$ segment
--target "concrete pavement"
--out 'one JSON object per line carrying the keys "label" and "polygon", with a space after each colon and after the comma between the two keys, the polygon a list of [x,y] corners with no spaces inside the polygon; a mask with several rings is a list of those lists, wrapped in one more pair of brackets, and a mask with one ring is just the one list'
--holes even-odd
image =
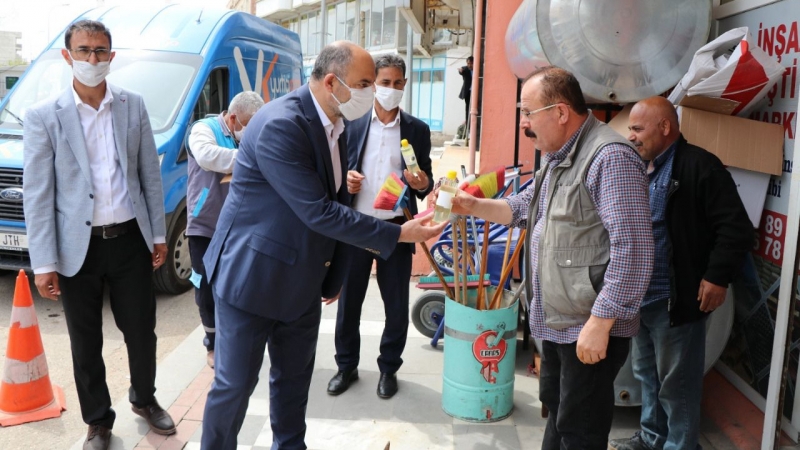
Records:
{"label": "concrete pavement", "polygon": [[[390,400],[379,399],[375,393],[379,374],[376,361],[384,317],[377,282],[372,278],[362,317],[362,355],[359,369],[360,379],[344,394],[333,398],[326,393],[327,382],[335,374],[334,347],[335,305],[324,307],[322,317],[315,370],[312,380],[307,415],[308,431],[305,441],[310,449],[323,450],[361,449],[380,450],[390,441],[392,450],[489,450],[531,450],[540,448],[545,422],[542,418],[538,396],[538,380],[528,370],[533,350],[522,350],[521,340],[517,346],[513,414],[506,419],[492,424],[469,423],[447,416],[441,408],[443,345],[433,349],[429,340],[411,327],[403,365],[398,374],[400,391]],[[145,422],[131,412],[126,398],[121,398],[115,406],[118,416],[113,433],[112,450],[149,449],[199,449],[205,397],[214,374],[205,364],[205,351],[201,343],[202,331],[199,326],[158,366],[157,397],[179,422],[177,435],[166,438],[148,432]],[[250,400],[247,416],[239,436],[239,450],[265,450],[270,448],[272,436],[269,424],[268,370],[270,362],[265,358],[260,382]],[[705,415],[702,425],[702,445],[707,450],[725,450],[746,447],[736,447],[722,429]],[[612,437],[627,437],[637,428],[639,408],[616,408]],[[411,304],[424,292],[413,288],[412,282]],[[80,438],[71,449],[79,450],[83,442]]]}

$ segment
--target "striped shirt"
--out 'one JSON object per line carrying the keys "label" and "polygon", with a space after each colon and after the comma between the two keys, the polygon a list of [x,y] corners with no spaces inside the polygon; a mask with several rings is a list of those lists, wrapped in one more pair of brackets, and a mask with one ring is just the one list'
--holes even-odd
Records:
{"label": "striped shirt", "polygon": [[666,220],[666,210],[668,195],[671,184],[673,161],[677,144],[675,142],[664,152],[655,158],[652,162],[654,169],[648,175],[649,179],[651,219],[654,239],[655,253],[653,271],[648,288],[642,302],[642,306],[653,304],[661,300],[667,300],[670,295],[669,252],[669,239]]}
{"label": "striped shirt", "polygon": [[[628,146],[617,144],[609,144],[600,149],[590,165],[586,179],[586,186],[610,239],[610,259],[604,278],[604,284],[592,308],[592,315],[602,318],[616,318],[615,322],[610,332],[610,336],[633,337],[639,332],[639,308],[650,279],[654,253],[648,198],[648,184],[644,165],[638,154]],[[538,246],[544,222],[545,204],[552,169],[564,160],[581,132],[580,128],[557,152],[544,155],[543,162],[548,168],[541,189],[539,200],[539,212],[531,235],[532,291],[530,314],[530,324],[533,337],[561,344],[577,342],[583,323],[559,331],[545,326],[540,280],[538,270]],[[525,191],[506,199],[512,210],[513,217],[510,226],[523,227],[527,225],[528,206],[533,199],[534,187],[533,182]]]}

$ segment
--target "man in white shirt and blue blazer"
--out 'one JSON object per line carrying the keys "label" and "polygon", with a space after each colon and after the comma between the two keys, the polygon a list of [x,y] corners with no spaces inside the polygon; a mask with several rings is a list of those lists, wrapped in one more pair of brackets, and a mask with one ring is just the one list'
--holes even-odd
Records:
{"label": "man in white shirt and blue blazer", "polygon": [[321,315],[321,299],[338,295],[347,263],[346,244],[362,247],[386,259],[400,242],[419,242],[440,234],[443,226],[422,226],[422,220],[409,221],[401,226],[363,215],[349,208],[349,196],[343,180],[348,162],[343,118],[355,119],[367,113],[373,104],[374,63],[369,53],[350,42],[336,42],[325,47],[318,55],[309,84],[266,104],[253,116],[239,146],[230,189],[204,262],[215,300],[216,320],[215,375],[204,413],[201,448],[209,450],[235,450],[250,396],[255,388],[266,348],[270,359],[270,419],[273,436],[272,450],[305,450],[305,417]]}

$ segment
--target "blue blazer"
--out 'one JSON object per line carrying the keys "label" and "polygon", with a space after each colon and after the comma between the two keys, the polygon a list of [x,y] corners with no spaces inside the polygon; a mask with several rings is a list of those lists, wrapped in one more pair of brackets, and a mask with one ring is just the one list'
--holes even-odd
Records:
{"label": "blue blazer", "polygon": [[[417,214],[418,210],[415,199],[411,198],[412,191],[420,199],[424,199],[431,191],[434,184],[430,154],[431,146],[431,136],[429,126],[419,119],[400,110],[400,131],[401,139],[406,139],[413,147],[419,167],[427,174],[429,182],[427,187],[421,191],[417,191],[410,187],[406,192],[408,208],[412,214]],[[363,158],[370,126],[372,121],[372,112],[352,122],[348,122],[344,132],[348,143],[348,163],[349,169],[361,172]],[[407,168],[404,159],[402,165],[403,170]]]}
{"label": "blue blazer", "polygon": [[207,273],[216,299],[255,315],[282,321],[293,321],[324,297],[331,297],[340,291],[347,260],[344,243],[363,248],[387,259],[397,244],[401,227],[351,210],[345,182],[347,154],[346,138],[343,132],[339,140],[342,175],[342,188],[336,193],[331,155],[323,126],[315,107],[309,87],[305,86],[265,105],[252,118],[239,148],[228,197],[222,209],[215,233],[204,258]]}

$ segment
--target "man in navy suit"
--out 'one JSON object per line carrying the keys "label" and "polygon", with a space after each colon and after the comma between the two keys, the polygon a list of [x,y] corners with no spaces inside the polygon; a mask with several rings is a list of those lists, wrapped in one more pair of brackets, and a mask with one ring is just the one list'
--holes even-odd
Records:
{"label": "man in navy suit", "polygon": [[[356,210],[388,222],[403,224],[405,218],[402,211],[378,210],[373,207],[373,202],[387,177],[392,173],[402,177],[410,188],[406,193],[408,208],[414,215],[417,211],[416,198],[424,199],[433,188],[430,153],[430,129],[424,122],[400,110],[399,105],[404,93],[406,65],[398,55],[384,54],[376,59],[376,100],[372,113],[347,124],[346,131],[350,169],[347,174],[348,192],[354,195],[352,207]],[[335,340],[338,372],[329,382],[327,393],[337,396],[347,390],[351,382],[357,380],[360,346],[359,322],[373,263],[377,258],[377,279],[384,305],[386,320],[380,346],[378,365],[381,373],[376,394],[382,398],[391,398],[398,390],[396,374],[403,362],[401,357],[406,341],[409,322],[409,282],[411,274],[413,244],[398,246],[389,258],[384,260],[363,249],[350,247],[352,255],[338,307]],[[413,174],[408,171],[400,149],[401,139],[407,139],[414,149],[419,171]]]}
{"label": "man in navy suit", "polygon": [[373,104],[374,62],[367,51],[349,42],[337,42],[325,47],[317,58],[309,84],[264,106],[251,120],[241,142],[228,195],[204,261],[215,299],[217,324],[215,358],[215,379],[207,400],[203,423],[202,448],[210,450],[235,449],[251,393],[255,389],[266,346],[270,359],[270,417],[273,434],[273,450],[305,449],[305,416],[321,313],[321,299],[335,297],[340,291],[347,260],[345,249],[348,243],[388,259],[399,242],[419,242],[439,235],[444,225],[428,226],[421,224],[430,217],[405,222],[402,226],[366,216],[349,208],[349,194],[342,188],[347,160],[343,118],[354,120],[367,113]]}

